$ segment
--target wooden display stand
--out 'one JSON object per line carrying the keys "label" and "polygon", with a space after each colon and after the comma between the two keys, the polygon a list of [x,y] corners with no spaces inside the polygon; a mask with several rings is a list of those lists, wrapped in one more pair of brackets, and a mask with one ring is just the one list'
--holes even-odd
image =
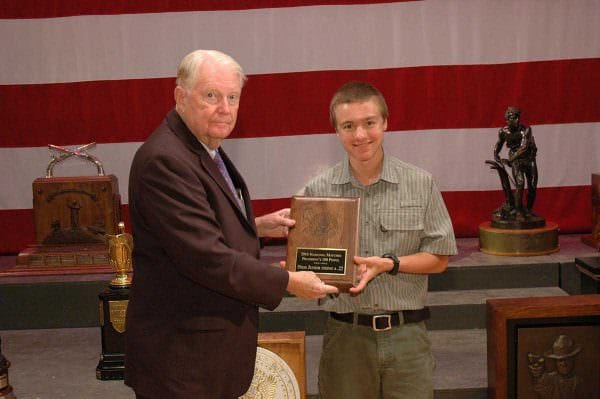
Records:
{"label": "wooden display stand", "polygon": [[293,331],[291,332],[267,332],[259,333],[258,338],[258,345],[263,348],[268,350],[276,354],[284,360],[293,371],[299,385],[301,398],[306,398],[306,377],[305,354],[305,331]]}
{"label": "wooden display stand", "polygon": [[116,234],[117,224],[121,220],[120,209],[120,198],[117,179],[115,175],[101,176],[52,177],[37,178],[32,185],[36,241],[17,256],[17,265],[30,271],[51,269],[57,272],[82,269],[100,268],[104,271],[111,271],[105,234]]}
{"label": "wooden display stand", "polygon": [[600,174],[596,173],[591,175],[592,219],[592,235],[586,235],[581,237],[582,242],[588,245],[597,249],[600,249]]}

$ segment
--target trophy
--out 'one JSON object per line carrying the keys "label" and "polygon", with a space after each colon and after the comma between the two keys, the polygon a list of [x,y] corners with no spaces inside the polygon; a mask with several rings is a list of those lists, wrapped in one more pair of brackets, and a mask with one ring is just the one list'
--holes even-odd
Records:
{"label": "trophy", "polygon": [[317,274],[325,283],[336,286],[342,292],[346,292],[357,283],[353,258],[358,252],[359,217],[360,203],[360,198],[332,197],[310,197],[294,196],[291,201],[291,212],[290,217],[297,222],[290,230],[287,243],[287,256],[286,267],[291,271],[311,271]]}
{"label": "trophy", "polygon": [[[559,250],[558,239],[558,225],[553,222],[548,222],[542,217],[533,212],[533,207],[535,202],[538,178],[538,171],[536,159],[538,150],[531,127],[521,123],[521,109],[512,106],[507,108],[504,116],[506,125],[498,130],[498,139],[493,149],[494,160],[484,161],[492,170],[496,170],[505,196],[505,201],[492,214],[491,221],[479,224],[479,246],[481,251],[492,255],[509,256],[530,256],[550,254]],[[504,159],[501,154],[503,148],[508,149],[508,153]]]}
{"label": "trophy", "polygon": [[96,371],[96,378],[102,380],[112,380],[123,379],[124,373],[124,343],[125,319],[128,303],[131,281],[129,274],[132,270],[132,254],[133,244],[132,235],[125,233],[124,222],[118,222],[119,233],[115,235],[106,235],[108,244],[109,261],[115,272],[114,278],[110,281],[109,285],[99,296],[99,316],[101,332],[102,351]]}
{"label": "trophy", "polygon": [[2,355],[1,346],[1,337],[0,339],[0,399],[16,399],[16,398],[13,392],[13,388],[10,386],[8,376],[8,369],[10,366],[10,362]]}
{"label": "trophy", "polygon": [[[22,269],[35,270],[57,269],[67,272],[85,271],[91,269],[110,270],[105,234],[114,234],[117,230],[117,223],[120,219],[120,198],[117,178],[113,175],[105,175],[102,164],[98,158],[87,152],[96,143],[90,143],[73,149],[48,144],[52,156],[46,169],[46,176],[35,179],[32,184],[34,221],[36,237],[36,242],[30,245],[17,256],[17,263]],[[55,177],[54,172],[55,166],[69,159],[75,158],[94,165],[98,175]]]}

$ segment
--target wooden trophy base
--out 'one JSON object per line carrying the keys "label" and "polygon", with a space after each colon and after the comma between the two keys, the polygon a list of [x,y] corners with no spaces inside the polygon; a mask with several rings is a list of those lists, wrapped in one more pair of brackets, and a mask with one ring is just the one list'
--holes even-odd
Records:
{"label": "wooden trophy base", "polygon": [[66,274],[89,273],[111,273],[113,270],[110,264],[107,244],[89,244],[47,245],[30,245],[24,250],[18,254],[15,267],[8,272],[12,275],[43,274]]}
{"label": "wooden trophy base", "polygon": [[534,256],[550,254],[559,251],[558,236],[559,229],[557,224],[552,222],[547,222],[544,227],[531,229],[502,229],[491,227],[491,222],[485,222],[479,225],[479,246],[481,251],[488,254],[503,256]]}
{"label": "wooden trophy base", "polygon": [[96,369],[96,378],[100,380],[120,380],[124,378],[124,360],[125,362],[124,347],[125,317],[129,299],[129,288],[108,288],[99,295],[99,313],[101,333],[102,351],[99,362]]}

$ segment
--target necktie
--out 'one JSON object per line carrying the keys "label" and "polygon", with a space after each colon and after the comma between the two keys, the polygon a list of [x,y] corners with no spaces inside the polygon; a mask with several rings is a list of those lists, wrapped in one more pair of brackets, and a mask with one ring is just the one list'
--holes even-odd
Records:
{"label": "necktie", "polygon": [[245,213],[244,204],[242,198],[238,194],[236,189],[224,163],[224,162],[219,153],[219,151],[217,151],[213,160],[217,166],[217,167],[227,183],[231,191],[236,199],[241,210]]}

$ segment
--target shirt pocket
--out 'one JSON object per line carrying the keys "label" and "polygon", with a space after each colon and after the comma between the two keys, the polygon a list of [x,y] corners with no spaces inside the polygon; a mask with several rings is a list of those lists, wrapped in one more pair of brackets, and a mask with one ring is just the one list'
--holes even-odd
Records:
{"label": "shirt pocket", "polygon": [[379,212],[379,231],[381,242],[384,246],[383,251],[393,252],[399,255],[417,252],[419,247],[424,228],[424,216],[425,210],[423,206],[406,204],[394,209],[384,209]]}

